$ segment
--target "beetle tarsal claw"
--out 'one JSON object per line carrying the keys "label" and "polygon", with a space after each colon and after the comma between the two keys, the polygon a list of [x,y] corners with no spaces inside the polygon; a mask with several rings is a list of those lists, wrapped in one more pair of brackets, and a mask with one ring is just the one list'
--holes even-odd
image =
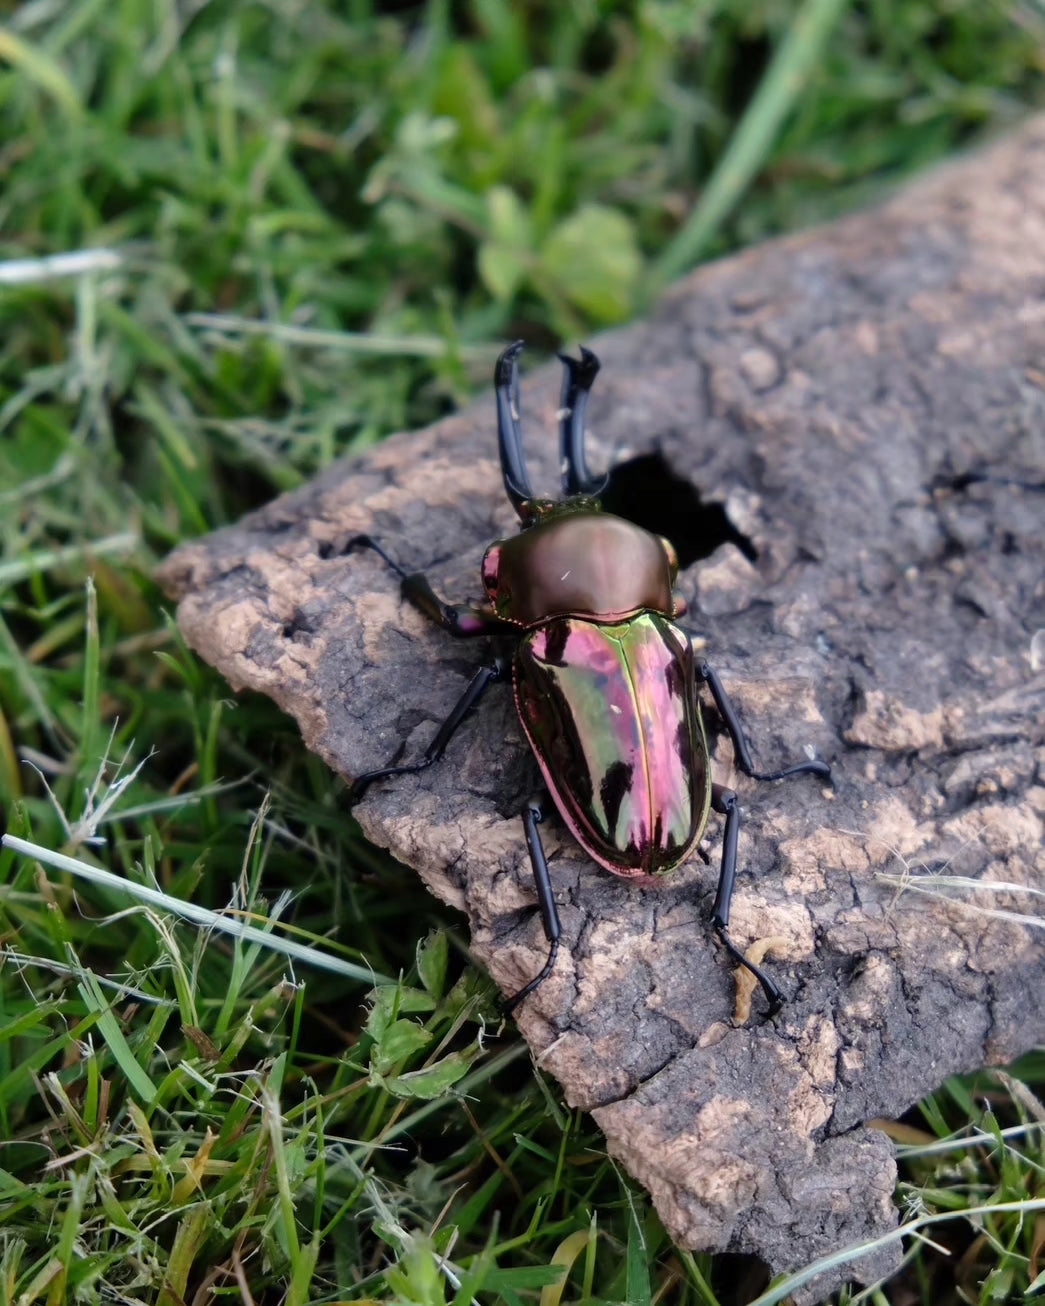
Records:
{"label": "beetle tarsal claw", "polygon": [[[758,966],[771,950],[779,955],[785,952],[789,942],[785,936],[770,936],[754,941],[743,954],[745,960],[749,965],[742,964],[735,969],[736,995],[734,1019],[737,1024],[744,1024],[750,1019],[752,1000],[755,990],[760,984],[760,980],[750,966]],[[770,1001],[770,1015],[774,1014],[782,1004],[782,997]]]}
{"label": "beetle tarsal claw", "polygon": [[502,1012],[506,1015],[511,1015],[521,1002],[533,992],[547,977],[553,969],[557,958],[559,945],[557,939],[552,942],[548,957],[540,972],[528,983],[512,997],[503,999],[500,1004]]}

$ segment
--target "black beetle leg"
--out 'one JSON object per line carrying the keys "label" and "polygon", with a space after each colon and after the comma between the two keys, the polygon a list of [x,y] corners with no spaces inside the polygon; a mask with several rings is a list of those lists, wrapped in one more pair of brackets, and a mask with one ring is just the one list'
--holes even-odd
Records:
{"label": "black beetle leg", "polygon": [[416,772],[421,770],[441,759],[449,742],[469,712],[479,701],[490,684],[506,678],[509,673],[508,659],[497,653],[492,664],[479,667],[450,713],[439,728],[421,760],[374,770],[362,774],[355,779],[349,790],[349,802],[353,803],[359,800],[373,781],[390,776]]}
{"label": "black beetle leg", "polygon": [[494,635],[517,629],[499,619],[491,609],[463,604],[452,605],[446,603],[437,596],[423,573],[408,573],[394,561],[384,549],[369,535],[362,534],[349,538],[342,551],[346,553],[357,547],[366,547],[377,553],[399,576],[402,597],[427,617],[455,637],[464,638]]}
{"label": "black beetle leg", "polygon": [[727,933],[730,905],[735,882],[740,810],[736,794],[726,787],[714,784],[712,788],[711,806],[715,811],[725,815],[721,869],[712,916],[712,923],[721,941],[731,956],[755,976],[765,993],[770,1005],[770,1015],[776,1014],[784,1002],[784,996],[776,983],[756,965],[748,960],[734,944]]}
{"label": "black beetle leg", "polygon": [[831,769],[827,763],[819,760],[811,760],[769,773],[758,772],[755,768],[739,717],[717,673],[705,660],[698,665],[697,673],[702,680],[708,684],[715,704],[733,743],[736,764],[745,773],[756,780],[769,781],[804,774],[814,774],[831,781]]}
{"label": "black beetle leg", "polygon": [[502,1010],[508,1015],[547,978],[554,966],[557,956],[561,929],[548,866],[537,826],[544,818],[544,806],[540,798],[534,797],[527,802],[522,812],[526,842],[534,876],[543,928],[550,945],[549,955],[540,972],[516,994],[502,1002]]}

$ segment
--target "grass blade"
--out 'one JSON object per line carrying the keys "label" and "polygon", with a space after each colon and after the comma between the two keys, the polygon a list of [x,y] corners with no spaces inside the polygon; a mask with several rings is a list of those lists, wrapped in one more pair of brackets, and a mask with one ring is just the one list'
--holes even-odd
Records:
{"label": "grass blade", "polygon": [[234,917],[222,914],[176,898],[148,886],[139,884],[79,860],[5,833],[0,842],[3,846],[51,866],[114,890],[203,926],[254,942],[305,964],[331,971],[346,978],[372,985],[387,985],[397,982],[390,977],[246,923]]}
{"label": "grass blade", "polygon": [[806,80],[849,0],[805,0],[733,135],[692,214],[654,265],[647,295],[648,300],[697,262],[764,162],[782,122],[803,91]]}

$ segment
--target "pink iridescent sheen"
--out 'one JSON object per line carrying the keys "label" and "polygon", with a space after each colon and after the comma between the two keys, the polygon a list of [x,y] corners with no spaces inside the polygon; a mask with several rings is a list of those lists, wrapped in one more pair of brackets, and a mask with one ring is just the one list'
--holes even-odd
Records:
{"label": "pink iridescent sheen", "polygon": [[529,633],[520,643],[515,660],[515,693],[520,717],[547,784],[566,825],[595,860],[616,874],[631,877],[665,874],[685,858],[703,831],[711,798],[705,740],[697,699],[692,655],[687,638],[662,615],[646,611],[618,624],[598,623],[575,617],[554,618]]}

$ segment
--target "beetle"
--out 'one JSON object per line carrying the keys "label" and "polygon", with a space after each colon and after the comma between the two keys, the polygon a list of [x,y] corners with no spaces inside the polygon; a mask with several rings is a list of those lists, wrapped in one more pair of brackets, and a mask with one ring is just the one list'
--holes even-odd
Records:
{"label": "beetle", "polygon": [[[400,577],[402,597],[455,638],[490,637],[492,655],[479,668],[419,760],[369,771],[355,778],[349,797],[354,804],[375,780],[423,769],[440,759],[456,730],[492,683],[511,679],[520,720],[554,805],[582,849],[611,873],[646,883],[677,868],[700,841],[712,810],[725,816],[721,868],[710,922],[727,953],[758,979],[774,1015],[784,1000],[776,982],[737,948],[727,932],[735,878],[740,814],[736,793],[713,782],[698,690],[706,686],[732,741],[736,763],[746,775],[765,782],[809,773],[830,781],[830,767],[813,759],[769,773],[757,772],[738,716],[715,669],[695,655],[689,636],[675,623],[687,605],[674,588],[679,563],[670,542],[600,508],[599,496],[606,487],[587,468],[584,445],[586,404],[600,364],[594,353],[582,347],[579,359],[559,354],[564,368],[559,416],[562,498],[539,498],[532,491],[524,459],[519,412],[518,356],[524,343],[518,340],[499,355],[494,374],[500,460],[505,490],[520,519],[520,533],[489,545],[480,568],[487,600],[478,604],[448,604],[436,595],[423,573],[405,571],[371,535],[356,535],[345,546],[373,549]],[[541,971],[503,1005],[509,1013],[543,982],[556,964],[561,928],[539,829],[549,810],[543,793],[525,803],[521,816],[548,953]]]}

